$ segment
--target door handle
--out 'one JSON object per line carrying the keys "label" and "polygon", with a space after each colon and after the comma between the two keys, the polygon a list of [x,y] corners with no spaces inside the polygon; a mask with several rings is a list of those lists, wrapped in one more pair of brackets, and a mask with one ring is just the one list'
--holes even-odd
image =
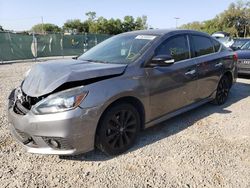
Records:
{"label": "door handle", "polygon": [[217,63],[216,62],[215,67],[220,67],[224,64],[220,63]]}
{"label": "door handle", "polygon": [[196,73],[196,70],[191,70],[187,72],[186,71],[185,75],[192,75]]}

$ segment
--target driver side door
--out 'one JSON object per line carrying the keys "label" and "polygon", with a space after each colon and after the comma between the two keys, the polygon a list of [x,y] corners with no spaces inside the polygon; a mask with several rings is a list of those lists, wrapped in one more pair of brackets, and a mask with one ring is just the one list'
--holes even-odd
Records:
{"label": "driver side door", "polygon": [[175,60],[174,64],[166,66],[155,66],[147,69],[149,88],[150,99],[151,113],[150,119],[153,120],[163,116],[168,113],[173,112],[181,108],[190,104],[194,103],[196,94],[195,96],[197,85],[197,77],[196,62],[191,59],[191,54],[188,35],[179,35],[169,38],[162,43],[156,48],[154,57],[161,55],[166,55],[170,56]]}

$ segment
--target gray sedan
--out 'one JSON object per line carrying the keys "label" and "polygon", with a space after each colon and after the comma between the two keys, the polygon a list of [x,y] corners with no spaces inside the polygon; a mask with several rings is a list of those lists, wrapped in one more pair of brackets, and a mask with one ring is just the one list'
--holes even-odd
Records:
{"label": "gray sedan", "polygon": [[51,61],[36,64],[28,71],[24,80],[19,87],[12,92],[9,98],[9,120],[11,124],[10,129],[15,138],[25,147],[28,152],[46,154],[70,155],[87,152],[97,147],[104,152],[110,155],[115,155],[123,153],[133,146],[140,130],[147,128],[208,102],[212,102],[221,105],[226,102],[230,89],[237,76],[237,56],[207,34],[195,31],[181,30],[149,30],[124,33],[110,38],[91,49],[76,59]]}

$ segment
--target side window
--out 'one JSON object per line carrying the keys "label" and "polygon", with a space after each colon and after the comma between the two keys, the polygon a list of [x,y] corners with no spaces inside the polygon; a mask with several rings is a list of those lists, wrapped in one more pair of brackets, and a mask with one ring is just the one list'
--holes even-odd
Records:
{"label": "side window", "polygon": [[213,39],[212,40],[214,46],[215,52],[218,52],[220,50],[221,46],[220,42],[217,41]]}
{"label": "side window", "polygon": [[168,55],[175,59],[175,62],[187,59],[189,58],[189,49],[187,39],[184,35],[180,36],[179,36],[168,39],[161,44],[156,50],[155,55]]}
{"label": "side window", "polygon": [[195,57],[199,57],[200,56],[209,54],[214,53],[214,48],[212,43],[210,39],[211,38],[195,35],[193,36],[192,37],[194,45],[194,47]]}

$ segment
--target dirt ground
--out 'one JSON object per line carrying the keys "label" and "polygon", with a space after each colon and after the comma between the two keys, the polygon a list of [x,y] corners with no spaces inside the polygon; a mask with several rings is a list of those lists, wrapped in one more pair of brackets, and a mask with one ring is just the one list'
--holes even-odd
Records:
{"label": "dirt ground", "polygon": [[126,153],[117,157],[108,157],[96,150],[82,155],[71,157],[63,157],[47,155],[38,155],[26,153],[18,143],[12,138],[8,129],[7,106],[7,99],[11,90],[20,84],[24,74],[33,63],[15,63],[17,64],[0,65],[0,89],[1,93],[0,98],[0,187],[103,187],[187,187],[233,187],[231,188],[241,187],[250,188],[250,78],[240,78],[233,87],[228,102],[222,106],[216,106],[209,104],[204,105],[196,109],[171,119],[161,124],[146,130],[141,133],[136,145]]}

